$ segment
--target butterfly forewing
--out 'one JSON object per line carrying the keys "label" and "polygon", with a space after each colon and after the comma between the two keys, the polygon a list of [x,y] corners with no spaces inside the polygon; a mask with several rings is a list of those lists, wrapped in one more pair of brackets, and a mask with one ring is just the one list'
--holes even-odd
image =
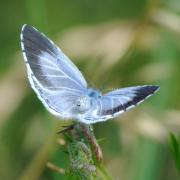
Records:
{"label": "butterfly forewing", "polygon": [[[32,72],[40,83],[45,87],[48,88],[52,86],[56,87],[59,86],[63,86],[67,87],[70,84],[75,88],[80,89],[84,89],[87,85],[87,84],[84,78],[81,73],[77,68],[62,52],[52,41],[47,38],[41,33],[34,28],[30,26],[26,25],[24,25],[22,29],[21,37],[23,53]],[[67,83],[68,85],[63,85],[64,81],[69,81],[72,83]],[[60,83],[61,81],[62,85]]]}
{"label": "butterfly forewing", "polygon": [[83,94],[86,90],[87,84],[84,78],[81,73],[77,68],[62,52],[52,41],[47,38],[41,33],[34,28],[25,24],[22,29],[21,36],[21,45],[27,68],[28,74],[29,79],[32,87],[35,91],[40,99],[48,110],[52,112],[53,114],[61,116],[63,111],[63,114],[68,114],[69,109],[74,105],[76,99]]}
{"label": "butterfly forewing", "polygon": [[[109,98],[114,100],[112,106],[109,110],[109,112],[112,112],[112,114],[115,114],[120,112],[121,111],[125,111],[139,104],[152,95],[159,89],[159,86],[151,86],[145,85],[147,86],[140,86],[124,88],[117,90],[111,92],[105,95],[105,97]],[[104,111],[104,113],[107,112],[108,112],[108,111]],[[111,111],[110,110],[111,109]]]}
{"label": "butterfly forewing", "polygon": [[106,94],[100,98],[98,99],[96,104],[97,108],[95,112],[94,110],[93,116],[89,116],[89,114],[86,118],[89,120],[95,121],[93,122],[103,121],[108,120],[106,119],[112,118],[122,113],[139,104],[152,95],[159,89],[159,86],[150,86],[146,85],[144,86],[140,86],[125,88],[115,90]]}

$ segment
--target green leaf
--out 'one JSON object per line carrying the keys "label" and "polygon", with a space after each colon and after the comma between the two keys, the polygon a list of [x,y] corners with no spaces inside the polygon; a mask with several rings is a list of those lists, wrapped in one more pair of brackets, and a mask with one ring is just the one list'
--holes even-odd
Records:
{"label": "green leaf", "polygon": [[170,133],[170,139],[172,148],[172,152],[174,157],[175,163],[176,161],[176,166],[179,172],[180,172],[180,138],[179,141],[173,133]]}

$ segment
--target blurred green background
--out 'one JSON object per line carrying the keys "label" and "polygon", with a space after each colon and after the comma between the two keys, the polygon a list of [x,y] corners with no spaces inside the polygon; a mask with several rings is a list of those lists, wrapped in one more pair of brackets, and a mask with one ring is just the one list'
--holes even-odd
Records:
{"label": "blurred green background", "polygon": [[56,134],[61,125],[68,122],[61,121],[47,112],[30,87],[27,78],[26,71],[21,52],[19,39],[21,27],[24,23],[32,25],[44,33],[60,46],[63,51],[67,54],[80,69],[85,76],[90,85],[106,92],[114,88],[137,85],[150,84],[157,84],[161,86],[160,91],[141,105],[115,119],[94,125],[96,136],[104,140],[100,142],[104,155],[104,163],[112,178],[116,180],[178,180],[179,176],[173,157],[169,134],[171,132],[178,136],[180,129],[180,5],[180,0],[174,0],[98,0],[53,0],[49,1],[41,0],[37,1],[32,0],[1,1],[0,10],[0,96],[0,180],[7,180],[17,179],[26,180],[36,180],[63,179],[63,176],[51,171],[44,165],[49,161],[65,169],[69,166],[68,156],[64,152],[63,139]]}

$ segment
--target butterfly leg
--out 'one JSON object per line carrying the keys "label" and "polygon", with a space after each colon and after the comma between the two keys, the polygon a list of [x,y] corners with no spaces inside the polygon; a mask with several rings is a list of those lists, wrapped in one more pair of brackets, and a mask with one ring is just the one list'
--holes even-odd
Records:
{"label": "butterfly leg", "polygon": [[72,130],[73,130],[75,125],[73,124],[72,125],[64,126],[63,127],[62,125],[63,129],[58,131],[57,134],[59,134],[71,131]]}

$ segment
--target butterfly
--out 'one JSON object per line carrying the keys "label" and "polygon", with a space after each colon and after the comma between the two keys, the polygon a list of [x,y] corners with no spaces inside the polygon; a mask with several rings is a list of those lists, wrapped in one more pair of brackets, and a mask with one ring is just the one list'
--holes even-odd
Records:
{"label": "butterfly", "polygon": [[66,119],[71,118],[83,123],[90,124],[107,120],[113,118],[139,104],[159,90],[159,86],[155,85],[147,85],[130,87],[118,89],[105,94],[103,94],[98,90],[89,87],[85,79],[82,74],[72,62],[54,43],[43,34],[33,27],[25,24],[22,28],[20,36],[21,40],[21,46],[23,55],[27,69],[28,78],[31,86],[45,107],[53,114],[61,118]]}

